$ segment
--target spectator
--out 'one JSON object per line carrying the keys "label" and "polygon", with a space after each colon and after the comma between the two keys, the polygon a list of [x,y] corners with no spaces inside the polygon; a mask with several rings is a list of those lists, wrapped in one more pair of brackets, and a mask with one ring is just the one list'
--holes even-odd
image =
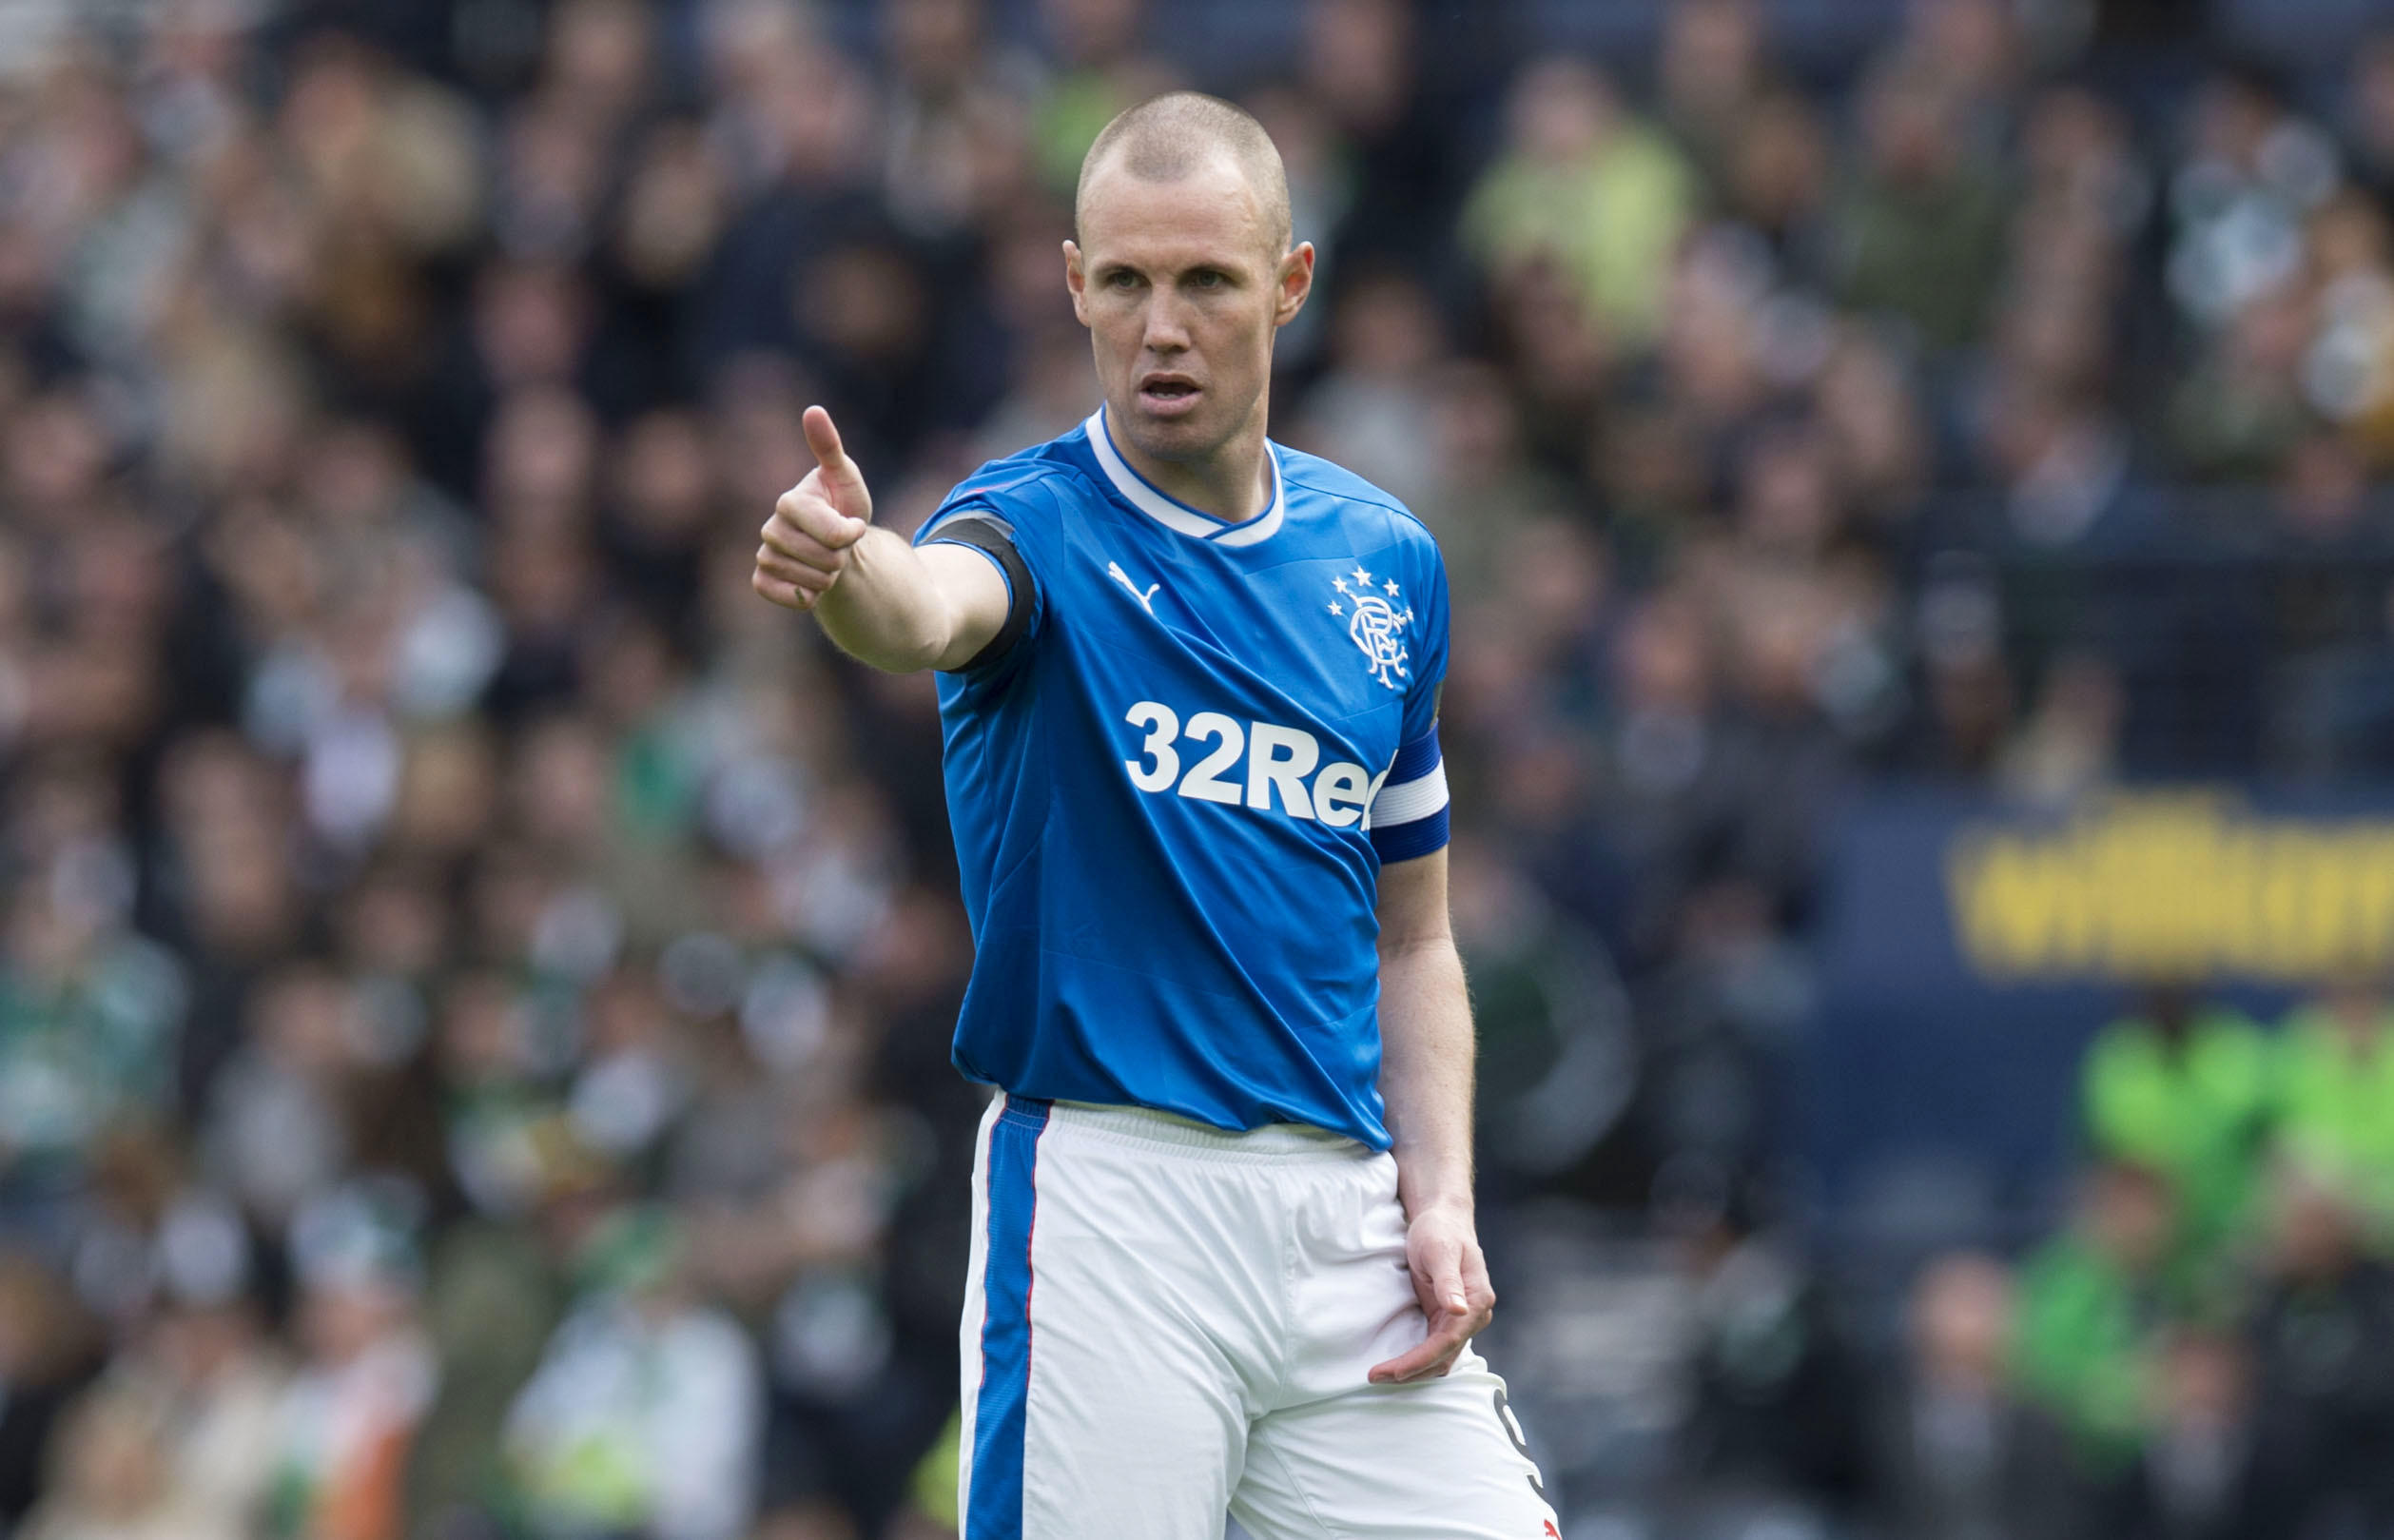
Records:
{"label": "spectator", "polygon": [[1886,1531],[1912,1540],[2018,1540],[2070,1534],[2080,1518],[2081,1494],[2068,1477],[2068,1452],[2055,1425],[2015,1398],[2006,1369],[2014,1326],[2013,1279],[2002,1264],[1988,1257],[1956,1253],[1934,1259],[1914,1282],[1906,1316],[1905,1356],[1899,1377],[1878,1407],[1872,1434],[1873,1496]]}
{"label": "spectator", "polygon": [[428,1257],[423,1306],[424,1328],[438,1367],[436,1391],[409,1450],[404,1490],[411,1537],[470,1533],[510,1511],[511,1493],[500,1437],[510,1408],[534,1372],[567,1303],[569,1264],[608,1212],[610,1173],[572,1135],[570,1121],[555,1114],[498,1134],[520,1167],[488,1187],[468,1187],[479,1210],[451,1224]]}
{"label": "spectator", "polygon": [[1349,279],[1333,325],[1332,366],[1310,396],[1302,434],[1322,453],[1411,503],[1428,488],[1431,472],[1428,458],[1435,441],[1432,377],[1444,355],[1443,326],[1431,295],[1399,276],[1363,274]]}
{"label": "spectator", "polygon": [[172,1087],[168,1073],[186,999],[181,967],[151,944],[118,927],[118,916],[77,911],[35,891],[20,889],[9,908],[0,975],[0,1143],[8,1150],[5,1180],[28,1199],[69,1181],[108,1124],[164,1109]]}
{"label": "spectator", "polygon": [[59,1431],[50,1496],[31,1512],[19,1532],[42,1540],[234,1540],[244,1530],[225,1514],[194,1504],[175,1485],[165,1429],[137,1398],[103,1390],[87,1396],[69,1413]]}
{"label": "spectator", "polygon": [[2251,476],[2287,454],[2311,429],[2315,421],[2302,394],[2298,373],[2309,321],[2308,308],[2300,293],[2286,292],[2254,299],[2236,312],[2204,359],[2183,382],[2172,404],[2177,452],[2194,469],[2226,476]]}
{"label": "spectator", "polygon": [[295,965],[262,984],[245,1047],[218,1076],[204,1148],[215,1179],[234,1195],[258,1223],[271,1231],[289,1223],[302,1204],[337,1182],[350,1158],[345,1099],[356,1058],[353,1004],[339,976],[327,968]]}
{"label": "spectator", "polygon": [[360,1182],[320,1196],[293,1218],[289,1243],[301,1292],[297,1304],[302,1358],[278,1411],[263,1532],[290,1540],[398,1540],[405,1533],[402,1477],[414,1433],[437,1388],[437,1366],[418,1321],[418,1264],[413,1255],[404,1194]]}
{"label": "spectator", "polygon": [[2366,40],[2351,56],[2347,110],[2358,174],[2371,185],[2384,202],[2394,190],[2394,34],[2381,32]]}
{"label": "spectator", "polygon": [[2394,1276],[2363,1250],[2356,1217],[2336,1193],[2289,1164],[2277,1173],[2266,1284],[2250,1323],[2261,1405],[2258,1431],[2283,1499],[2272,1518],[2295,1533],[2332,1532],[2333,1527],[2383,1525],[2394,1511],[2394,1491],[2379,1452],[2394,1431]]}
{"label": "spectator", "polygon": [[97,1370],[103,1347],[93,1322],[52,1271],[20,1250],[0,1251],[0,1387],[6,1388],[6,1402],[0,1402],[0,1520],[16,1527],[44,1492],[43,1466],[62,1412]]}
{"label": "spectator", "polygon": [[2380,989],[2353,978],[2292,1015],[2282,1028],[2278,1142],[2282,1151],[2316,1179],[2331,1185],[2361,1212],[2380,1223],[2394,1213],[2394,1018]]}
{"label": "spectator", "polygon": [[1659,87],[1663,120],[1720,191],[1739,180],[1733,167],[1759,117],[1766,115],[1774,99],[1772,72],[1765,51],[1761,11],[1751,0],[1679,0],[1667,10],[1658,49]]}
{"label": "spectator", "polygon": [[181,1242],[179,1293],[150,1325],[150,1341],[113,1370],[110,1387],[120,1386],[156,1422],[170,1464],[168,1482],[179,1507],[197,1524],[214,1524],[226,1533],[243,1534],[266,1505],[281,1407],[290,1372],[237,1272],[209,1277],[226,1259],[204,1257],[205,1251],[235,1239],[236,1232],[207,1233],[192,1227]]}
{"label": "spectator", "polygon": [[2170,1188],[2158,1173],[2117,1162],[2095,1166],[2083,1177],[2070,1231],[2045,1243],[2025,1265],[2021,1274],[2013,1362],[2020,1392],[2069,1433],[2078,1476],[2098,1486],[2112,1479],[2136,1457],[2155,1392],[2157,1333],[2173,1301],[2166,1271],[2175,1220]]}
{"label": "spectator", "polygon": [[1166,65],[1139,51],[1145,8],[1140,0],[1044,0],[1040,10],[1058,63],[1035,119],[1038,169],[1051,195],[1061,198],[1073,193],[1085,151],[1108,121],[1119,112],[1177,84]]}
{"label": "spectator", "polygon": [[581,1302],[564,1318],[508,1416],[503,1444],[531,1528],[537,1534],[636,1533],[663,1540],[739,1540],[753,1513],[762,1396],[754,1351],[732,1320],[686,1297],[680,1280],[679,1241],[662,1215],[626,1211],[594,1232],[578,1263],[585,1279]]}
{"label": "spectator", "polygon": [[1413,9],[1395,0],[1308,0],[1296,71],[1299,87],[1326,122],[1334,173],[1349,188],[1341,219],[1328,230],[1327,249],[1338,260],[1385,259],[1443,273],[1450,271],[1457,198],[1469,166],[1447,126],[1461,104],[1430,84]]}
{"label": "spectator", "polygon": [[2089,1047],[2081,1074],[2081,1101],[2089,1143],[2102,1159],[2138,1163],[2170,1184],[2180,1256],[2197,1267],[2208,1265],[2248,1218],[2276,1097],[2276,1062],[2255,1024],[2228,1007],[2199,1004],[2185,985],[2164,984],[2150,990],[2135,1012],[2105,1028]]}
{"label": "spectator", "polygon": [[1651,343],[1661,329],[1665,278],[1694,201],[1690,172],[1670,144],[1632,117],[1611,84],[1590,64],[1559,58],[1526,69],[1509,92],[1508,149],[1480,178],[1464,211],[1463,238],[1500,285],[1515,282],[1524,269],[1540,263],[1552,264],[1586,315],[1617,348],[1633,353]]}
{"label": "spectator", "polygon": [[2000,195],[1983,163],[1968,154],[1959,105],[1936,79],[1917,67],[1883,67],[1864,88],[1862,98],[1863,162],[1859,173],[1837,198],[1829,225],[1837,289],[1847,302],[1867,312],[1885,312],[1909,324],[1926,348],[1949,353],[1981,338],[1995,278],[2003,210]]}
{"label": "spectator", "polygon": [[2124,705],[2116,673],[2098,656],[2078,655],[2056,660],[2049,669],[2034,711],[2005,749],[1996,769],[1997,781],[2012,795],[2035,804],[2065,808],[2113,781],[2118,773],[2119,739]]}
{"label": "spectator", "polygon": [[2246,1540],[2278,1532],[2290,1507],[2300,1505],[2302,1491],[2273,1482],[2258,1422],[2245,1348],[2232,1335],[2183,1330],[2172,1335],[2161,1354],[2155,1389],[2157,1424],[2140,1459],[2110,1497],[2100,1532],[2143,1540]]}
{"label": "spectator", "polygon": [[1784,1506],[1800,1511],[1824,1498],[1844,1503],[1858,1494],[1861,1430],[1851,1356],[1829,1316],[1819,1286],[1786,1246],[1757,1227],[1738,1200],[1720,1204],[1693,1192],[1675,1206],[1693,1307],[1697,1399],[1685,1466],[1700,1514],[1766,1513]]}
{"label": "spectator", "polygon": [[2186,163],[2175,172],[2170,202],[2178,218],[2167,270],[2171,294],[2191,320],[2208,328],[2217,328],[2255,303],[2267,302],[2299,279],[2304,256],[2300,223],[2328,201],[2341,182],[2336,146],[2319,127],[2292,111],[2274,84],[2253,72],[2229,72],[2207,81],[2193,101]]}

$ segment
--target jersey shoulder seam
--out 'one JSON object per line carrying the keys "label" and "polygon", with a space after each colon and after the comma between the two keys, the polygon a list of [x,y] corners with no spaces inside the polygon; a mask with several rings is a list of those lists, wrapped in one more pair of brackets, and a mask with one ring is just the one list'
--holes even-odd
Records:
{"label": "jersey shoulder seam", "polygon": [[1078,477],[1085,480],[1079,469],[1067,463],[1044,461],[1025,464],[1012,474],[979,484],[968,484],[971,478],[952,489],[942,508],[942,516],[959,512],[978,501],[993,502],[1002,495],[1017,495],[1061,477]]}
{"label": "jersey shoulder seam", "polygon": [[1369,495],[1361,495],[1343,487],[1326,485],[1311,477],[1309,465],[1289,466],[1283,461],[1283,473],[1291,484],[1327,497],[1377,508],[1413,525],[1420,535],[1435,545],[1435,536],[1422,518],[1392,495],[1318,457],[1307,456],[1307,459],[1327,465]]}
{"label": "jersey shoulder seam", "polygon": [[[914,543],[939,538],[937,532],[954,519],[981,512],[1017,524],[1030,499],[1026,495],[1064,475],[1078,474],[1073,466],[1049,462],[1025,465],[1016,473],[977,485],[959,484],[925,521]],[[1053,511],[1033,507],[1027,510],[1036,514]]]}

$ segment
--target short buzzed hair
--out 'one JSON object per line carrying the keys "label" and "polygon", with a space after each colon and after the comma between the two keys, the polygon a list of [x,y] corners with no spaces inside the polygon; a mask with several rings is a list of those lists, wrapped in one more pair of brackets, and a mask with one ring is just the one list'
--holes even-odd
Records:
{"label": "short buzzed hair", "polygon": [[1290,249],[1293,233],[1290,198],[1283,161],[1263,125],[1244,108],[1223,99],[1192,90],[1177,90],[1154,97],[1117,115],[1100,132],[1083,160],[1075,197],[1075,236],[1083,226],[1083,210],[1095,171],[1119,150],[1125,169],[1142,181],[1174,183],[1195,172],[1214,153],[1226,153],[1236,162],[1259,202],[1275,258]]}

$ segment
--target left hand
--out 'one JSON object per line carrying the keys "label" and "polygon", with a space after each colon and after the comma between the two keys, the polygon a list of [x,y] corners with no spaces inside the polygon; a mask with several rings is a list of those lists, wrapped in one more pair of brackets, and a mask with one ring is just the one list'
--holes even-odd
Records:
{"label": "left hand", "polygon": [[1406,1353],[1373,1367],[1367,1375],[1371,1383],[1399,1383],[1446,1374],[1471,1337],[1489,1324],[1496,1302],[1471,1215],[1467,1209],[1431,1208],[1410,1219],[1407,1237],[1407,1263],[1429,1331],[1425,1340]]}

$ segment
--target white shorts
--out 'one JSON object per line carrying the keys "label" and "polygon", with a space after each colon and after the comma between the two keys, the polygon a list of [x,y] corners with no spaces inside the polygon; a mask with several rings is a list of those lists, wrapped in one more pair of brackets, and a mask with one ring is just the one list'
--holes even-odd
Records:
{"label": "white shorts", "polygon": [[1226,1512],[1259,1540],[1403,1535],[1426,1540],[1556,1540],[1555,1521],[1497,1376],[1468,1348],[1447,1376],[1402,1385],[1370,1385],[1368,1369],[1419,1343],[1428,1331],[1406,1265],[1394,1160],[1339,1136],[1288,1124],[1235,1135],[1145,1110],[999,1099],[983,1121],[976,1160],[972,1262],[963,1323],[962,1540],[1221,1540]]}

